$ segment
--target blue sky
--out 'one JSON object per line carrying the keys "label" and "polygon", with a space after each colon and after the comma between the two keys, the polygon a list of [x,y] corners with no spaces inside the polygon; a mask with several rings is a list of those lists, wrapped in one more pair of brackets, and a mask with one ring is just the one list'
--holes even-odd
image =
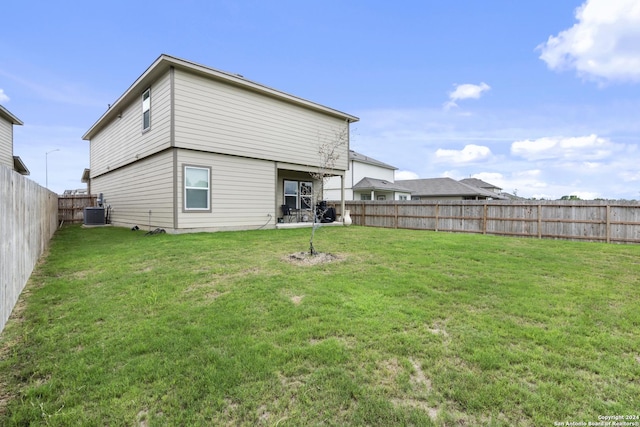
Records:
{"label": "blue sky", "polygon": [[635,0],[540,0],[525,2],[509,0],[387,1],[218,1],[214,0],[74,2],[26,1],[5,3],[0,21],[0,103],[25,123],[15,127],[14,154],[21,157],[31,172],[31,178],[44,186],[46,163],[49,188],[56,192],[84,187],[80,180],[84,168],[89,167],[89,144],[80,137],[162,52],[244,76],[249,79],[357,116],[362,120],[353,126],[350,148],[398,167],[398,178],[477,177],[521,196],[553,199],[572,194],[585,198],[640,199],[640,3]]}

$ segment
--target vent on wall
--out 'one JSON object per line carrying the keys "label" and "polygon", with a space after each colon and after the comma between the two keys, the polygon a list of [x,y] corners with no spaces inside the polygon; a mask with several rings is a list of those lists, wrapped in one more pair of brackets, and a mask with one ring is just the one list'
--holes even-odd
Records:
{"label": "vent on wall", "polygon": [[105,225],[105,211],[104,207],[85,207],[84,212],[84,218],[83,225]]}

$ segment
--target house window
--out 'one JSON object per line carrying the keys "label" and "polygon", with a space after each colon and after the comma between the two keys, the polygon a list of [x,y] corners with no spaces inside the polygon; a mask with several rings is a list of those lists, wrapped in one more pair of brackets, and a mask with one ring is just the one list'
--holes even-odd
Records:
{"label": "house window", "polygon": [[399,200],[406,200],[404,201],[408,200],[408,197],[406,195],[399,195]]}
{"label": "house window", "polygon": [[210,211],[210,168],[188,166],[184,166],[184,181],[185,187],[184,200],[185,210]]}
{"label": "house window", "polygon": [[295,209],[311,209],[312,205],[313,186],[311,182],[303,181],[284,180],[284,204],[290,208]]}
{"label": "house window", "polygon": [[376,199],[381,201],[386,200],[386,195],[379,195],[376,197],[378,198]]}
{"label": "house window", "polygon": [[150,88],[143,93],[142,98],[142,113],[143,125],[142,130],[145,131],[150,128]]}
{"label": "house window", "polygon": [[312,209],[312,182],[300,182],[300,209]]}
{"label": "house window", "polygon": [[367,200],[371,200],[371,195],[369,194],[361,194],[360,196],[360,200],[365,201]]}

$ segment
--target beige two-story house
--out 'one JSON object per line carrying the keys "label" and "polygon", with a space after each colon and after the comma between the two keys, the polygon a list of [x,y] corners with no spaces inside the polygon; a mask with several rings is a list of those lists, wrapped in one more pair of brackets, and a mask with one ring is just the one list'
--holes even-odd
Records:
{"label": "beige two-story house", "polygon": [[[141,225],[162,228],[169,232],[211,231],[275,227],[284,205],[299,209],[312,209],[310,195],[319,184],[310,175],[320,169],[319,145],[338,133],[347,133],[350,123],[357,121],[357,117],[280,91],[226,72],[167,55],[161,55],[110,107],[82,137],[90,142],[90,169],[88,173],[93,194],[102,194],[113,224],[124,226]],[[338,159],[330,170],[322,171],[340,177],[343,186],[348,156],[348,143],[339,148]]]}

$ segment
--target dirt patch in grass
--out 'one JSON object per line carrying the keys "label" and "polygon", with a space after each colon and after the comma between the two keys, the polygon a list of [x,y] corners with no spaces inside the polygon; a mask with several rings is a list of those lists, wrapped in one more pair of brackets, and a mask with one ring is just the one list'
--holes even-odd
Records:
{"label": "dirt patch in grass", "polygon": [[304,296],[305,295],[295,295],[297,296],[293,296],[290,298],[293,304],[296,305],[300,305]]}
{"label": "dirt patch in grass", "polygon": [[[427,398],[432,391],[432,384],[428,377],[425,375],[419,362],[410,357],[409,361],[413,369],[409,376],[409,381],[412,387],[412,391],[408,395],[403,392],[402,396],[394,398],[390,400],[394,406],[418,408],[427,413],[432,420],[436,420],[438,413],[438,408],[433,407],[428,403]],[[404,372],[404,369],[397,359],[393,358],[382,363],[381,367],[384,373],[384,377],[382,379],[382,383],[394,387],[398,377]],[[395,393],[399,393],[398,389]]]}
{"label": "dirt patch in grass", "polygon": [[310,266],[328,263],[343,260],[341,256],[329,253],[319,253],[315,255],[312,255],[308,252],[296,252],[285,257],[286,261],[292,264],[302,266]]}

